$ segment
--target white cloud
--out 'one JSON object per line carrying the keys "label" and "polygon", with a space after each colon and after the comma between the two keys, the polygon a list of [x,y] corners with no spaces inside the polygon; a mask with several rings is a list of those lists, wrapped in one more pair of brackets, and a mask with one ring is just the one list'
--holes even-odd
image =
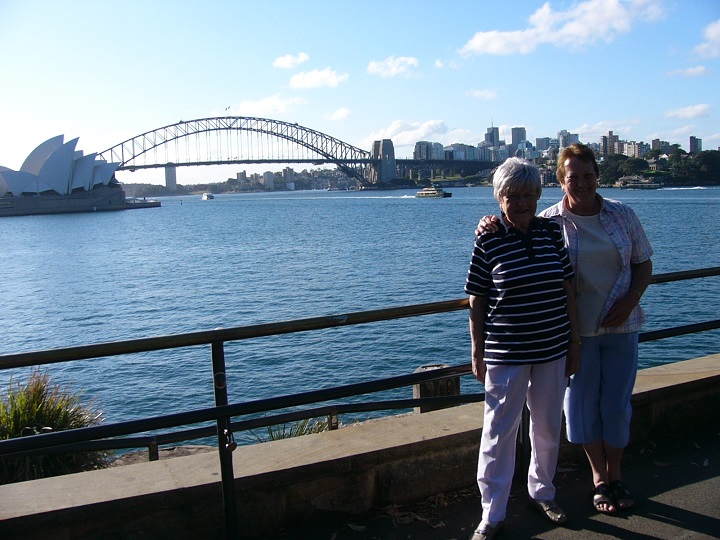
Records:
{"label": "white cloud", "polygon": [[665,116],[669,118],[686,119],[691,119],[701,117],[708,116],[711,108],[709,104],[699,104],[695,105],[689,106],[671,110],[665,112]]}
{"label": "white cloud", "polygon": [[367,68],[367,72],[384,78],[388,78],[400,75],[406,76],[410,75],[412,68],[419,66],[419,61],[413,57],[397,57],[392,56],[382,61],[371,61]]}
{"label": "white cloud", "polygon": [[636,20],[654,20],[663,16],[663,11],[659,0],[632,0],[628,2],[620,0],[588,0],[574,4],[567,11],[554,11],[548,1],[528,18],[528,28],[509,31],[479,31],[459,51],[464,54],[475,55],[491,54],[495,55],[528,54],[534,52],[540,45],[549,44],[559,47],[580,47],[600,41],[611,42],[617,35],[629,32]]}
{"label": "white cloud", "polygon": [[694,52],[703,57],[712,58],[720,56],[720,18],[706,27],[703,32],[705,40],[699,45],[694,48]]}
{"label": "white cloud", "polygon": [[[438,141],[442,140],[447,134],[449,130],[443,120],[432,120],[424,122],[408,122],[400,120],[395,120],[387,127],[374,132],[362,142],[363,146],[368,148],[372,147],[373,141],[384,139],[392,139],[397,156],[403,155],[402,150],[398,151],[404,147],[406,155],[411,155],[416,142],[421,140]],[[409,147],[409,154],[407,152]]]}
{"label": "white cloud", "polygon": [[467,95],[478,99],[485,100],[489,100],[496,99],[497,95],[496,91],[492,90],[474,90],[467,92]]}
{"label": "white cloud", "polygon": [[340,74],[330,68],[326,68],[322,70],[314,70],[306,72],[302,72],[292,76],[289,84],[291,88],[302,89],[326,87],[330,87],[335,88],[341,83],[349,80],[349,74]]}
{"label": "white cloud", "polygon": [[668,73],[669,76],[675,76],[675,75],[687,77],[701,76],[707,73],[705,66],[697,66],[684,69],[680,69],[669,72]]}
{"label": "white cloud", "polygon": [[637,126],[641,123],[639,119],[627,119],[623,120],[604,120],[591,124],[586,123],[574,128],[568,130],[572,133],[578,133],[582,142],[599,142],[600,138],[607,135],[609,131],[613,131],[614,134],[626,138],[636,130]]}
{"label": "white cloud", "polygon": [[309,60],[309,55],[303,52],[302,52],[295,56],[290,54],[279,57],[274,61],[273,66],[279,68],[286,69],[290,69],[296,66]]}
{"label": "white cloud", "polygon": [[293,111],[296,106],[306,105],[306,101],[301,98],[294,98],[284,99],[278,95],[274,95],[254,101],[249,100],[243,101],[236,107],[231,107],[230,113],[245,116],[257,116],[262,117],[269,116],[273,114],[281,114]]}
{"label": "white cloud", "polygon": [[351,112],[349,109],[342,107],[327,115],[327,118],[334,121],[338,121],[343,120],[351,116]]}
{"label": "white cloud", "polygon": [[445,66],[442,60],[438,59],[437,58],[434,62],[434,67],[441,69],[445,67]]}

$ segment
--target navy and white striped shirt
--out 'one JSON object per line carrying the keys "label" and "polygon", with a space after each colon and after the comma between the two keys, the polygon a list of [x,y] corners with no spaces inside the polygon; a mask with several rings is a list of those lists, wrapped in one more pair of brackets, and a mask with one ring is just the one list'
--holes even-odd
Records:
{"label": "navy and white striped shirt", "polygon": [[574,276],[568,253],[564,245],[560,226],[553,220],[536,217],[530,222],[527,235],[501,222],[499,232],[479,235],[476,239],[465,290],[468,295],[488,297],[485,319],[485,339],[484,358],[487,364],[520,364],[549,362],[566,356],[570,329],[563,281]]}

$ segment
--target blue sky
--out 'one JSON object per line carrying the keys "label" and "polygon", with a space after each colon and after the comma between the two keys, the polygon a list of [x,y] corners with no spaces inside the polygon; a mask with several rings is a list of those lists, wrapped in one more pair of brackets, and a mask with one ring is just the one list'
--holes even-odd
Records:
{"label": "blue sky", "polygon": [[[373,139],[392,138],[398,157],[410,157],[417,140],[477,145],[492,124],[509,140],[511,126],[525,126],[529,140],[556,135],[562,128],[579,135],[582,142],[596,142],[611,129],[623,139],[649,142],[657,137],[688,149],[690,135],[702,138],[704,150],[720,148],[720,0],[607,0],[490,2],[486,1],[301,1],[78,1],[0,0],[0,165],[17,170],[36,145],[56,135],[80,139],[77,147],[87,153],[104,150],[138,134],[179,121],[224,115],[253,116],[295,122],[370,151]],[[178,182],[223,181],[228,175],[219,167],[178,169]],[[164,181],[159,173],[122,177],[121,182]]]}

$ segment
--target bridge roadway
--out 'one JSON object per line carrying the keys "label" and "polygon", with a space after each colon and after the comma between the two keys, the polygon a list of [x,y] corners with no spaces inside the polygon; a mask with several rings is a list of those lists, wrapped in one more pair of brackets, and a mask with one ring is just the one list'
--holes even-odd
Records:
{"label": "bridge roadway", "polygon": [[[669,432],[666,438],[630,444],[623,462],[623,471],[626,483],[637,499],[636,508],[610,516],[596,513],[591,504],[591,473],[583,456],[560,463],[555,482],[558,489],[557,499],[570,518],[565,527],[558,527],[548,522],[534,509],[527,506],[525,482],[515,480],[509,504],[505,529],[498,535],[499,540],[537,539],[546,540],[640,540],[663,539],[703,540],[720,538],[720,426],[716,425],[683,433]],[[477,490],[473,488],[459,492],[441,494],[416,504],[381,508],[360,516],[315,516],[311,522],[284,529],[264,540],[399,540],[403,539],[434,540],[469,539],[480,518],[480,499]]]}

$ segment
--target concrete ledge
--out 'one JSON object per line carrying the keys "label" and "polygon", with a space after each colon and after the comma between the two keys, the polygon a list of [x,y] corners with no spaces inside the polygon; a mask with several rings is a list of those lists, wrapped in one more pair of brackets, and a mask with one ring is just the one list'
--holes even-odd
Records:
{"label": "concrete ledge", "polygon": [[[482,403],[418,414],[409,414],[370,421],[331,432],[238,448],[233,455],[239,520],[244,538],[265,535],[288,523],[309,519],[321,512],[361,513],[372,507],[399,504],[474,485],[477,452],[482,424]],[[222,538],[225,532],[218,456],[214,452],[79,474],[0,486],[0,538],[179,538]],[[720,354],[640,371],[634,393],[633,441],[662,434],[665,430],[687,429],[710,422],[720,423]]]}

